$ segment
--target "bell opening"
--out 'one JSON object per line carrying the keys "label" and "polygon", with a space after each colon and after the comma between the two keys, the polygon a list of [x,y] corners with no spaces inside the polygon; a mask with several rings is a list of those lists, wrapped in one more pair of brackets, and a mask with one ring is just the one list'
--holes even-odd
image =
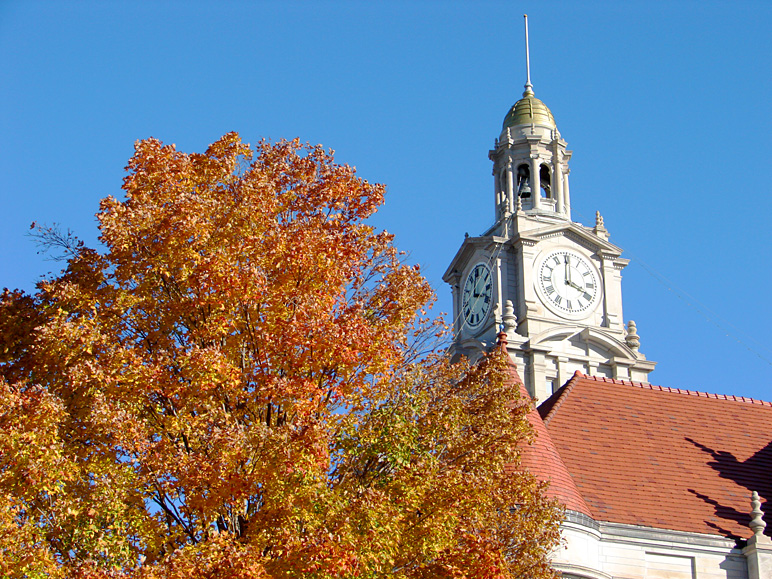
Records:
{"label": "bell opening", "polygon": [[519,197],[526,199],[531,197],[530,172],[528,165],[522,163],[517,170],[517,193]]}
{"label": "bell opening", "polygon": [[552,198],[551,185],[551,172],[548,166],[544,164],[541,164],[539,173],[540,179],[540,190],[541,197]]}

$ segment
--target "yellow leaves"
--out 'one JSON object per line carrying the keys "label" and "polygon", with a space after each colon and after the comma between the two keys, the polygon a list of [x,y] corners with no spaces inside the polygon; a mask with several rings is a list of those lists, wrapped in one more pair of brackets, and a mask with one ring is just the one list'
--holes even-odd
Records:
{"label": "yellow leaves", "polygon": [[26,519],[25,510],[23,504],[11,495],[0,493],[0,576],[10,578],[43,577],[41,576],[54,577],[63,576],[58,572],[56,562],[53,554],[47,547],[44,533],[33,525],[18,523]]}
{"label": "yellow leaves", "polygon": [[[502,367],[494,361],[471,369],[451,366],[441,360],[421,362],[390,380],[391,396],[375,409],[341,418],[342,432],[335,463],[336,492],[348,488],[347,521],[357,521],[348,537],[361,533],[367,542],[356,549],[361,556],[366,551],[375,568],[387,569],[399,568],[406,577],[464,576],[503,577],[529,575],[533,565],[511,555],[515,546],[539,553],[537,545],[523,539],[529,535],[549,545],[556,538],[558,512],[539,499],[537,485],[525,476],[514,484],[503,468],[515,455],[515,444],[522,435],[525,412],[514,413],[506,403],[517,396],[517,388],[501,380]],[[521,500],[526,504],[540,503],[526,518],[512,512],[512,505]],[[544,569],[532,576],[551,576]]]}
{"label": "yellow leaves", "polygon": [[173,554],[168,560],[154,568],[145,569],[138,576],[144,579],[165,579],[171,577],[198,579],[260,579],[269,577],[262,563],[263,558],[260,552],[252,546],[235,541],[233,537],[222,533],[194,546],[189,546]]}

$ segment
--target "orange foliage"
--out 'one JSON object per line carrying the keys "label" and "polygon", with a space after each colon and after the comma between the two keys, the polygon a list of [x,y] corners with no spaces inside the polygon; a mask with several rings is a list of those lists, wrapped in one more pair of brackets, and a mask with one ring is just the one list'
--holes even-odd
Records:
{"label": "orange foliage", "polygon": [[153,139],[138,142],[124,182],[125,200],[105,199],[98,214],[103,253],[74,244],[65,272],[40,284],[34,297],[6,290],[0,301],[0,575],[12,577],[382,577],[553,578],[545,557],[556,541],[560,512],[530,475],[503,469],[518,460],[517,444],[530,436],[524,404],[513,404],[518,387],[505,380],[503,362],[495,357],[472,368],[450,364],[439,354],[417,357],[415,347],[443,330],[425,316],[433,294],[417,268],[403,265],[388,235],[364,223],[383,201],[384,186],[367,183],[320,147],[303,147],[297,142],[260,143],[253,151],[231,132],[200,154],[184,154]]}

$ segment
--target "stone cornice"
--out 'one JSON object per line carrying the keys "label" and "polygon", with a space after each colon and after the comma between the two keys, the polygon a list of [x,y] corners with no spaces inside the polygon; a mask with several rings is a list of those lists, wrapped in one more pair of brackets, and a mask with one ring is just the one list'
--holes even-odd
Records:
{"label": "stone cornice", "polygon": [[464,241],[441,278],[447,283],[451,283],[451,280],[454,275],[461,275],[459,269],[464,267],[465,264],[474,253],[478,249],[495,251],[498,246],[502,246],[509,241],[507,238],[491,235],[476,237],[466,237]]}
{"label": "stone cornice", "polygon": [[618,523],[600,522],[600,530],[603,541],[640,545],[652,548],[660,547],[669,550],[681,548],[689,552],[700,551],[707,553],[720,553],[725,554],[729,551],[742,558],[742,551],[736,547],[735,541],[719,535],[712,535]]}

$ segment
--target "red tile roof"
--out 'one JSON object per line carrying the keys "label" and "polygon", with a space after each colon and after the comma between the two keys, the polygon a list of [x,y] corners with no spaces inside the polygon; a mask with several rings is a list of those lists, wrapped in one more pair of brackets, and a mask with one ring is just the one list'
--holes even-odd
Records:
{"label": "red tile roof", "polygon": [[[577,372],[570,381],[538,408],[553,443],[595,520],[648,526],[658,528],[722,535],[731,538],[748,538],[753,533],[748,529],[751,493],[755,490],[766,500],[772,500],[772,403],[752,399],[661,387],[647,384],[585,376]],[[765,517],[768,535],[772,530],[772,512],[771,508]]]}
{"label": "red tile roof", "polygon": [[[546,494],[551,498],[556,498],[569,509],[590,516],[591,512],[578,490],[550,437],[549,433],[538,411],[535,408],[526,416],[535,431],[535,437],[531,445],[522,449],[521,454],[521,466],[524,467],[540,480],[550,482]],[[521,398],[531,405],[531,399],[520,377],[515,362],[509,359],[508,370],[510,376],[514,382],[520,385]]]}

